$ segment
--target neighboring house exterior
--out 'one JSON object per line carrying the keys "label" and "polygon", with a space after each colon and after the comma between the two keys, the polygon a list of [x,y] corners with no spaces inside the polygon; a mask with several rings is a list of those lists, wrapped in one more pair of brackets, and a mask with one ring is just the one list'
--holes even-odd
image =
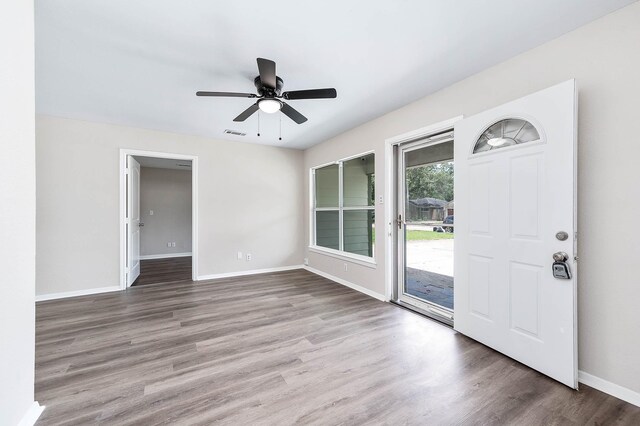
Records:
{"label": "neighboring house exterior", "polygon": [[418,199],[409,200],[407,212],[407,221],[411,222],[420,221],[441,221],[448,215],[453,214],[453,201],[449,202],[445,200],[427,197]]}

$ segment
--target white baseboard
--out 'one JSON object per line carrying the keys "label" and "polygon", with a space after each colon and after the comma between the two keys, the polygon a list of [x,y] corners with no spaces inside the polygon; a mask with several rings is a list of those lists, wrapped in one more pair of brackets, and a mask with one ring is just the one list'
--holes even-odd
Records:
{"label": "white baseboard", "polygon": [[163,259],[168,258],[189,257],[192,256],[192,252],[186,252],[182,253],[174,253],[162,254],[146,255],[142,255],[140,256],[140,260],[141,260]]}
{"label": "white baseboard", "polygon": [[34,401],[18,424],[18,426],[33,426],[36,422],[45,408],[45,406],[41,406],[37,401]]}
{"label": "white baseboard", "polygon": [[267,273],[286,271],[299,269],[303,269],[303,265],[291,265],[293,266],[288,266],[271,268],[252,270],[234,272],[215,274],[206,275],[198,276],[197,280],[199,281],[234,277]]}
{"label": "white baseboard", "polygon": [[640,393],[633,391],[629,389],[605,380],[580,370],[578,373],[579,382],[596,389],[634,405],[640,407]]}
{"label": "white baseboard", "polygon": [[36,295],[35,300],[37,302],[58,299],[81,296],[103,293],[113,292],[121,290],[120,286],[112,286],[110,287],[105,287],[88,289],[68,292],[46,294],[40,295]]}
{"label": "white baseboard", "polygon": [[331,275],[322,271],[312,268],[308,266],[304,266],[304,269],[317,275],[319,275],[330,280],[372,297],[381,301],[387,301],[386,297],[379,293],[373,291],[361,286]]}

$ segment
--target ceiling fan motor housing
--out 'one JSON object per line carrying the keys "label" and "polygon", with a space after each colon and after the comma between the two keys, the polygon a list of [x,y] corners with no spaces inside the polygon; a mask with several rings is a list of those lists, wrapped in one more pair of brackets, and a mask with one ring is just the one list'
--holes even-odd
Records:
{"label": "ceiling fan motor housing", "polygon": [[276,86],[275,90],[267,87],[263,86],[259,75],[254,80],[254,84],[257,90],[259,96],[263,96],[268,98],[271,97],[280,97],[283,85],[283,81],[280,77],[276,77]]}

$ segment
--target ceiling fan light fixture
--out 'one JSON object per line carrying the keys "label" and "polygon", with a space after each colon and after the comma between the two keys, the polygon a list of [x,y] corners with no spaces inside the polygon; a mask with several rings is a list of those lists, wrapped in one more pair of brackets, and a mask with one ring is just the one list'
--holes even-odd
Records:
{"label": "ceiling fan light fixture", "polygon": [[279,101],[275,99],[262,99],[258,101],[258,106],[260,110],[266,113],[274,113],[278,111],[282,108],[282,103]]}

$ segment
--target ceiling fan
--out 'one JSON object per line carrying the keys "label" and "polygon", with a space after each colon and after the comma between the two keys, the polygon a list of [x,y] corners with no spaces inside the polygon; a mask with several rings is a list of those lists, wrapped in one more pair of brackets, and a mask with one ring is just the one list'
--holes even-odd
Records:
{"label": "ceiling fan", "polygon": [[196,96],[233,97],[258,98],[257,102],[252,105],[232,120],[238,122],[243,122],[259,109],[267,113],[273,113],[280,111],[297,123],[301,124],[308,120],[306,117],[282,100],[322,99],[327,98],[337,98],[337,91],[333,88],[313,89],[282,92],[283,80],[276,75],[276,65],[274,61],[262,58],[257,58],[257,63],[259,71],[259,75],[253,80],[258,94],[246,93],[197,91]]}

